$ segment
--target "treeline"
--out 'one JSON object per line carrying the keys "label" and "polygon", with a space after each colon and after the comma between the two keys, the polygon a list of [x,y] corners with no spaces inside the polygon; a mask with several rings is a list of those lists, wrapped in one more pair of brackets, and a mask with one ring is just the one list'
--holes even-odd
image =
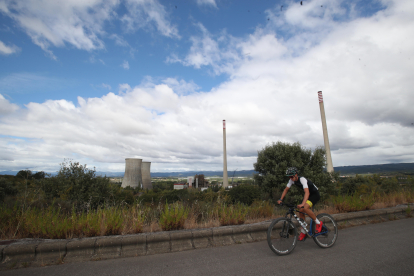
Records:
{"label": "treeline", "polygon": [[122,189],[119,184],[111,183],[108,177],[97,176],[95,170],[89,169],[86,165],[82,165],[77,162],[68,161],[64,161],[61,165],[59,172],[54,176],[47,175],[43,172],[38,172],[34,174],[29,170],[24,170],[20,171],[14,176],[0,176],[0,201],[7,206],[29,206],[39,208],[44,208],[51,205],[58,206],[69,211],[73,208],[76,210],[82,210],[95,209],[106,204],[107,205],[134,204],[134,197],[139,191],[138,189],[128,188]]}

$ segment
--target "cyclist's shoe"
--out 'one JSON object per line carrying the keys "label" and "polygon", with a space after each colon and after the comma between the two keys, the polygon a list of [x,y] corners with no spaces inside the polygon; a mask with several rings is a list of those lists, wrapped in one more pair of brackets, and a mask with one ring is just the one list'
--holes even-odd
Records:
{"label": "cyclist's shoe", "polygon": [[316,224],[316,233],[320,233],[322,230],[323,222],[320,222],[320,224]]}
{"label": "cyclist's shoe", "polygon": [[305,241],[307,237],[307,235],[301,232],[299,236],[299,241]]}

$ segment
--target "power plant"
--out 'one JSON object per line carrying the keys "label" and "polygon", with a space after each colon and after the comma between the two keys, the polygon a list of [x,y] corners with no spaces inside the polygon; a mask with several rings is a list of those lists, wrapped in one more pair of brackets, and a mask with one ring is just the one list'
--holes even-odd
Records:
{"label": "power plant", "polygon": [[141,168],[142,180],[143,189],[152,189],[151,177],[150,170],[151,162],[142,162]]}
{"label": "power plant", "polygon": [[329,142],[325,115],[323,99],[322,95],[322,91],[319,91],[318,94],[320,109],[322,123],[323,131],[324,142],[325,146],[327,162],[327,172],[332,172],[334,171],[333,166],[331,155]]}
{"label": "power plant", "polygon": [[134,188],[137,187],[141,187],[145,188],[152,189],[150,170],[150,166],[151,162],[142,162],[142,159],[136,158],[125,158],[125,172],[121,187],[125,188],[125,187],[129,186]]}

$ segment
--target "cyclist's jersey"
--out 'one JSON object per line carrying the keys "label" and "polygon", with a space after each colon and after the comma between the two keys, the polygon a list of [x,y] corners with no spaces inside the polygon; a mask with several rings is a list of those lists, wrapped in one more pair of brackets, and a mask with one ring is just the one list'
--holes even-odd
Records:
{"label": "cyclist's jersey", "polygon": [[287,185],[287,186],[289,189],[292,185],[293,184],[298,187],[304,190],[306,188],[308,188],[310,194],[317,193],[318,191],[318,189],[316,185],[314,184],[309,180],[304,177],[298,176],[298,180],[296,181],[292,181],[294,180],[290,179]]}

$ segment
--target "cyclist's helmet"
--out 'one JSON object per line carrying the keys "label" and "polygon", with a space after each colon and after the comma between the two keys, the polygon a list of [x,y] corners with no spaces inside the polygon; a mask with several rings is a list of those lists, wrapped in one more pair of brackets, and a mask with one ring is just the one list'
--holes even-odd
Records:
{"label": "cyclist's helmet", "polygon": [[299,173],[298,169],[295,167],[289,167],[286,171],[286,176],[293,176]]}

